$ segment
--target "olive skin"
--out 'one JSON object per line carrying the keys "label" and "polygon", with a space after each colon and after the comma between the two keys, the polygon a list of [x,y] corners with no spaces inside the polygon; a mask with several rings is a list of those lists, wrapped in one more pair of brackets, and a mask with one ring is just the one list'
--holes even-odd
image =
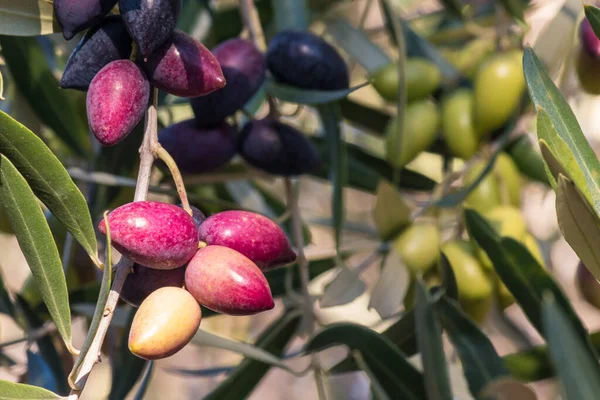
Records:
{"label": "olive skin", "polygon": [[464,45],[460,49],[452,48],[442,48],[441,51],[442,55],[460,72],[466,77],[472,79],[476,73],[481,64],[488,56],[496,51],[496,43],[494,39],[483,38],[485,39],[474,39]]}
{"label": "olive skin", "polygon": [[479,145],[479,137],[475,129],[473,122],[473,109],[474,99],[473,92],[468,89],[458,89],[443,99],[442,106],[442,131],[445,142],[449,150],[452,155],[466,160],[475,154]]}
{"label": "olive skin", "polygon": [[135,307],[139,307],[146,298],[155,291],[163,287],[183,287],[185,276],[185,266],[170,270],[161,270],[144,267],[138,264],[134,264],[130,273],[127,277],[119,297],[129,304]]}
{"label": "olive skin", "polygon": [[[406,85],[407,101],[410,102],[426,98],[438,89],[441,82],[441,73],[437,65],[423,58],[408,58],[404,66]],[[384,66],[375,72],[371,78],[371,82],[373,86],[384,99],[393,102],[398,101],[399,91],[398,68],[398,63],[391,63]]]}
{"label": "olive skin", "polygon": [[269,118],[254,120],[245,125],[238,138],[238,150],[243,159],[252,166],[271,174],[281,176],[296,176],[312,172],[320,166],[321,162],[316,150],[303,133],[291,126]]}
{"label": "olive skin", "polygon": [[[472,192],[467,196],[466,201],[467,206],[474,209],[478,212],[484,214],[490,211],[495,207],[501,204],[500,189],[496,178],[492,171],[486,175]],[[482,160],[473,163],[463,178],[464,184],[466,186],[474,183],[487,164]]]}
{"label": "olive skin", "polygon": [[234,38],[224,42],[211,50],[221,67],[223,75],[227,83],[224,87],[210,94],[193,98],[190,101],[197,123],[203,126],[210,126],[218,124],[222,120],[238,111],[257,93],[264,81],[266,73],[266,65],[265,56],[250,41],[238,38]]}
{"label": "olive skin", "polygon": [[600,40],[597,36],[592,27],[588,19],[584,17],[581,22],[579,28],[579,36],[582,48],[589,56],[595,59],[600,59]]}
{"label": "olive skin", "polygon": [[88,90],[89,85],[97,73],[105,66],[113,61],[129,58],[131,51],[131,41],[126,28],[122,20],[119,16],[107,16],[97,25],[88,31],[78,44],[71,54],[66,64],[66,66],[59,84],[61,88],[69,88],[84,91]]}
{"label": "olive skin", "polygon": [[578,48],[575,61],[576,73],[580,84],[583,90],[590,94],[596,95],[600,94],[600,80],[597,76],[597,72],[600,65],[600,41],[593,30],[587,18],[583,18],[579,27],[579,32],[580,44]]}
{"label": "olive skin", "polygon": [[401,122],[397,118],[393,118],[388,124],[385,131],[386,139],[386,159],[389,164],[397,168],[402,168],[416,157],[423,151],[427,150],[435,141],[440,122],[440,114],[437,106],[432,100],[424,100],[410,104],[406,107],[404,119],[404,137],[400,140],[396,140],[398,133],[398,127]]}
{"label": "olive skin", "polygon": [[117,0],[54,0],[53,5],[56,18],[62,29],[63,35],[66,40],[70,40],[77,33],[95,25],[98,22],[116,5]]}
{"label": "olive skin", "polygon": [[600,309],[600,284],[593,275],[582,262],[579,262],[578,267],[577,265],[576,282],[577,286],[580,292],[583,297],[587,302],[595,307]]}
{"label": "olive skin", "polygon": [[321,38],[309,32],[286,30],[278,33],[270,40],[267,53],[267,67],[276,80],[284,84],[300,88],[325,91],[330,90],[341,90],[349,87],[349,75],[347,65],[336,49]]}
{"label": "olive skin", "polygon": [[522,65],[522,52],[515,50],[489,56],[479,68],[474,79],[474,119],[476,128],[480,136],[484,136],[502,127],[506,124],[518,107],[525,88],[525,82]]}
{"label": "olive skin", "polygon": [[431,223],[421,223],[411,225],[404,230],[394,242],[393,246],[401,257],[406,267],[412,275],[425,272],[435,265],[438,259],[439,254],[440,234],[436,225]]}
{"label": "olive skin", "polygon": [[498,154],[495,163],[493,173],[498,180],[501,198],[505,204],[509,204],[516,207],[520,206],[521,200],[521,191],[522,185],[520,173],[517,166],[509,155],[503,152]]}
{"label": "olive skin", "polygon": [[537,240],[530,233],[526,233],[522,241],[525,246],[530,253],[542,267],[545,267],[545,263],[543,255],[541,249]]}

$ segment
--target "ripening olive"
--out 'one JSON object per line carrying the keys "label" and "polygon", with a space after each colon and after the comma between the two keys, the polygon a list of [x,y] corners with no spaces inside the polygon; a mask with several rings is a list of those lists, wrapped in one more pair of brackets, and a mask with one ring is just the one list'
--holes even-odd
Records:
{"label": "ripening olive", "polygon": [[474,119],[476,128],[479,134],[483,136],[505,125],[518,107],[525,88],[525,83],[521,60],[522,56],[522,51],[513,50],[503,53],[492,55],[483,62],[476,74],[474,80]]}
{"label": "ripening olive", "polygon": [[579,29],[580,46],[577,50],[576,64],[576,70],[579,81],[584,91],[591,94],[600,94],[600,80],[597,76],[598,67],[600,66],[600,40],[596,35],[586,17],[581,22]]}
{"label": "ripening olive", "polygon": [[479,137],[473,125],[473,92],[468,89],[458,89],[443,100],[442,105],[442,131],[446,144],[452,155],[464,159],[468,159],[476,152],[479,142]]}
{"label": "ripening olive", "polygon": [[[434,92],[439,87],[441,80],[441,73],[437,65],[423,58],[410,58],[406,60],[404,67],[406,86],[406,94],[408,102],[424,99]],[[390,63],[377,70],[372,77],[372,85],[383,98],[389,101],[397,101],[399,94],[398,63]]]}
{"label": "ripening olive", "polygon": [[521,187],[521,178],[520,173],[516,165],[510,156],[503,152],[498,154],[495,163],[493,172],[498,180],[501,198],[505,204],[509,204],[517,207],[520,205]]}
{"label": "ripening olive", "polygon": [[[497,180],[492,172],[490,172],[484,177],[473,191],[466,197],[466,204],[480,213],[486,213],[501,203],[500,191]],[[487,164],[482,160],[474,163],[465,174],[464,179],[464,186],[469,185],[476,181],[478,177],[484,169]]]}
{"label": "ripening olive", "polygon": [[397,117],[391,120],[386,128],[386,159],[393,166],[397,168],[401,168],[417,157],[418,154],[428,149],[435,141],[440,119],[439,111],[436,104],[430,100],[425,100],[409,104],[406,108],[404,116],[404,133],[402,138],[398,138],[398,127],[401,122]]}
{"label": "ripening olive", "polygon": [[405,229],[395,241],[394,246],[400,255],[407,269],[413,274],[422,273],[434,266],[438,258],[440,241],[440,234],[436,225],[431,223],[420,223],[412,225]]}

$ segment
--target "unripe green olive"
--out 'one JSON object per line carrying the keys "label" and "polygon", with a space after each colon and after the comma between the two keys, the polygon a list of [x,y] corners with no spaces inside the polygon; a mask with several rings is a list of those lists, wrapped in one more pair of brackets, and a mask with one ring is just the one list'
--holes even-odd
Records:
{"label": "unripe green olive", "polygon": [[442,55],[459,71],[466,77],[471,78],[474,76],[478,69],[478,68],[487,56],[495,51],[496,45],[494,39],[474,39],[459,49],[453,48],[446,48],[442,49]]}
{"label": "unripe green olive", "polygon": [[516,165],[512,159],[508,154],[501,152],[497,156],[493,172],[498,179],[501,197],[505,202],[516,207],[520,206],[521,186],[521,178],[520,173]]}
{"label": "unripe green olive", "polygon": [[458,89],[443,100],[442,105],[442,131],[446,144],[452,155],[464,159],[468,159],[476,152],[479,142],[479,138],[473,124],[473,92],[468,89]]}
{"label": "unripe green olive", "polygon": [[[438,107],[432,100],[424,100],[407,105],[403,122],[399,121],[397,117],[391,120],[386,128],[386,160],[393,166],[397,168],[401,168],[417,157],[418,154],[426,150],[434,143],[439,126],[440,118]],[[400,123],[404,123],[404,133],[401,139],[397,141],[398,133],[398,128]]]}
{"label": "unripe green olive", "polygon": [[474,118],[477,131],[483,136],[505,125],[518,107],[525,88],[525,83],[521,60],[523,52],[515,50],[497,54],[487,58],[478,69],[474,79],[474,93],[475,98],[474,109]]}
{"label": "unripe green olive", "polygon": [[[506,205],[498,206],[488,213],[485,216],[499,235],[503,237],[509,237],[519,241],[523,241],[527,233],[526,224],[519,209]],[[483,249],[477,247],[477,253],[483,266],[491,270],[493,269],[493,264]]]}
{"label": "unripe green olive", "polygon": [[[405,64],[405,74],[407,97],[408,102],[424,99],[432,93],[439,87],[441,80],[441,73],[436,64],[422,58],[408,58]],[[373,86],[382,97],[389,101],[397,101],[399,94],[398,63],[390,63],[377,70],[372,77],[372,82]]]}
{"label": "unripe green olive", "polygon": [[432,267],[438,259],[440,240],[440,234],[436,225],[431,223],[418,223],[410,226],[403,231],[394,243],[394,247],[400,255],[406,267],[412,274],[423,273]]}
{"label": "unripe green olive", "polygon": [[[484,214],[490,211],[497,206],[501,204],[500,189],[496,178],[492,172],[489,172],[471,193],[466,197],[466,204],[480,213]],[[465,186],[474,183],[487,164],[482,160],[474,163],[465,174],[464,179],[463,178]]]}
{"label": "unripe green olive", "polygon": [[472,244],[465,240],[457,239],[447,242],[442,245],[442,251],[447,258],[454,273],[459,293],[459,299],[467,301],[488,299],[492,294],[493,288],[489,278],[479,261],[474,254],[474,250]]}

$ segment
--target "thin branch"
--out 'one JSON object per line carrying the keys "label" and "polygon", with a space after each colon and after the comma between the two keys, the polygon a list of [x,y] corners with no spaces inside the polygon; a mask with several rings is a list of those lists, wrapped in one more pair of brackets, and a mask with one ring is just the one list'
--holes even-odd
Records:
{"label": "thin branch", "polygon": [[183,179],[175,161],[167,151],[159,144],[156,149],[155,156],[163,161],[168,167],[176,186],[177,191],[181,201],[183,209],[191,215],[192,215],[192,211],[189,203],[188,198]]}
{"label": "thin branch", "polygon": [[32,331],[25,336],[20,338],[8,341],[0,344],[0,350],[7,347],[27,341],[28,342],[32,342],[36,341],[57,330],[56,325],[52,323],[48,323]]}
{"label": "thin branch", "polygon": [[240,0],[240,9],[244,20],[244,24],[248,31],[250,36],[250,40],[262,51],[265,51],[267,47],[264,34],[260,20],[258,12],[254,4],[254,0]]}

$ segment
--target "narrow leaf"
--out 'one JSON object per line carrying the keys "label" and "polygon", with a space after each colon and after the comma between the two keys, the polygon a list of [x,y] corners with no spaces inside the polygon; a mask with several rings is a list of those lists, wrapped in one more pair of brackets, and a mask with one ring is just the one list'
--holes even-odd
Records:
{"label": "narrow leaf", "polygon": [[415,313],[417,340],[421,356],[423,367],[426,391],[429,400],[452,400],[452,391],[449,379],[447,363],[444,351],[442,339],[442,331],[434,309],[434,305],[421,279],[418,279],[416,286],[415,295],[416,299],[415,308]]}
{"label": "narrow leaf", "polygon": [[39,137],[4,112],[0,111],[0,152],[12,162],[27,181],[35,193],[50,210],[67,228],[73,236],[93,259],[97,259],[97,245],[95,232],[85,198],[75,184],[62,164]]}
{"label": "narrow leaf", "polygon": [[410,275],[408,271],[405,267],[400,256],[396,250],[392,247],[384,259],[379,279],[372,293],[368,308],[375,309],[383,320],[390,317],[399,311],[409,287],[410,281]]}
{"label": "narrow leaf", "polygon": [[481,391],[492,380],[509,375],[508,371],[488,338],[477,326],[460,308],[453,300],[443,297],[437,304],[438,315],[445,329],[459,354],[470,391],[476,399]]}
{"label": "narrow leaf", "polygon": [[345,120],[349,121],[366,129],[366,132],[378,136],[383,136],[386,128],[392,117],[389,113],[379,109],[373,108],[348,98],[346,98],[339,101],[342,114]]}
{"label": "narrow leaf", "polygon": [[499,0],[500,3],[509,15],[515,19],[519,21],[524,21],[524,11],[526,6],[523,0]]}
{"label": "narrow leaf", "polygon": [[54,18],[54,11],[52,2],[45,0],[29,0],[13,1],[4,1],[0,6],[0,35],[23,36],[33,36],[44,35],[62,31]]}
{"label": "narrow leaf", "polygon": [[325,308],[348,304],[364,293],[366,286],[365,282],[361,280],[359,276],[361,271],[355,268],[350,268],[343,266],[334,278],[326,287],[324,292],[319,301],[320,307]]}
{"label": "narrow leaf", "polygon": [[42,388],[25,384],[20,384],[2,380],[0,380],[0,399],[3,400],[21,400],[25,399],[30,400],[44,400],[61,399],[61,397],[52,392]]}
{"label": "narrow leaf", "polygon": [[277,32],[284,30],[298,30],[303,31],[308,29],[310,21],[309,8],[306,0],[279,0],[272,3],[274,11],[274,16],[275,28]]}
{"label": "narrow leaf", "polygon": [[600,388],[600,377],[597,359],[587,350],[586,346],[581,340],[576,327],[573,327],[571,322],[558,303],[554,302],[549,295],[543,303],[543,313],[544,331],[548,340],[550,353],[568,399],[587,400],[597,399]]}
{"label": "narrow leaf", "polygon": [[6,314],[16,320],[15,308],[13,303],[5,286],[3,277],[0,272],[0,313]]}
{"label": "narrow leaf", "polygon": [[147,390],[151,377],[154,367],[154,361],[153,361],[148,362],[148,363],[145,371],[140,385],[135,395],[134,400],[143,400]]}
{"label": "narrow leaf", "polygon": [[535,181],[549,185],[550,183],[544,167],[544,162],[540,154],[534,149],[533,145],[527,136],[523,135],[517,138],[507,146],[506,151],[511,157],[521,172],[527,177]]}
{"label": "narrow leaf", "polygon": [[588,4],[584,4],[584,8],[585,16],[588,20],[594,32],[595,32],[596,36],[600,36],[600,8]]}
{"label": "narrow leaf", "polygon": [[353,351],[352,355],[357,364],[359,369],[365,372],[368,377],[370,382],[374,400],[391,400],[391,399],[386,392],[385,389],[369,366],[360,352],[361,351]]}
{"label": "narrow leaf", "polygon": [[346,89],[326,91],[303,89],[278,83],[271,79],[267,79],[265,83],[265,88],[266,92],[282,101],[293,103],[311,105],[319,105],[328,103],[342,99],[346,97],[351,93],[368,85],[368,82]]}
{"label": "narrow leaf", "polygon": [[74,352],[71,342],[71,321],[66,282],[57,248],[43,213],[34,194],[23,177],[14,166],[4,155],[0,155],[0,200],[6,211],[12,228],[34,278],[41,295],[58,330],[70,351]]}

